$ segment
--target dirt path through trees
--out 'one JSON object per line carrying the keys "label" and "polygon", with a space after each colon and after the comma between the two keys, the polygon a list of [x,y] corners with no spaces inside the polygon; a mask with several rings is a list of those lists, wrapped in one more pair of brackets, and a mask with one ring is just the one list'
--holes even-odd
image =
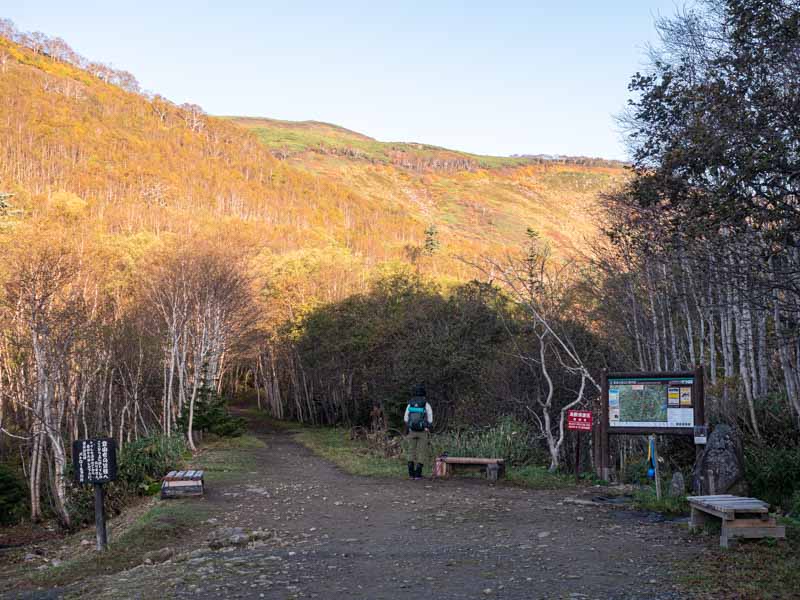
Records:
{"label": "dirt path through trees", "polygon": [[[504,486],[490,487],[483,480],[411,481],[355,477],[344,473],[292,440],[288,433],[259,433],[267,446],[254,450],[258,470],[240,473],[225,485],[210,485],[203,503],[205,515],[212,514],[203,524],[202,535],[220,535],[223,545],[244,536],[263,539],[213,550],[198,536],[196,549],[181,547],[182,555],[167,562],[139,567],[91,582],[85,581],[56,592],[71,597],[333,598],[380,599],[407,598],[461,599],[466,598],[687,598],[673,586],[674,560],[690,559],[700,551],[701,543],[690,540],[677,523],[654,523],[650,516],[610,507],[562,501],[572,492],[536,491]],[[271,535],[251,535],[261,529],[275,532]],[[578,501],[591,499],[591,488]]]}

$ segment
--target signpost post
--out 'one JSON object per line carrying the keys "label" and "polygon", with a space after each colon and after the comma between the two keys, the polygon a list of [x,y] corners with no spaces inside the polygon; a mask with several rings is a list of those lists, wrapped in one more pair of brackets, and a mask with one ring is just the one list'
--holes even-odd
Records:
{"label": "signpost post", "polygon": [[576,446],[575,469],[575,474],[576,482],[578,482],[580,477],[580,461],[581,431],[592,431],[592,412],[587,410],[568,410],[567,415],[567,430],[576,430]]}
{"label": "signpost post", "polygon": [[75,477],[76,482],[81,485],[90,484],[94,485],[95,499],[96,547],[97,551],[105,551],[108,544],[105,517],[103,484],[117,479],[116,444],[114,438],[99,438],[95,439],[76,440],[73,444],[72,454]]}

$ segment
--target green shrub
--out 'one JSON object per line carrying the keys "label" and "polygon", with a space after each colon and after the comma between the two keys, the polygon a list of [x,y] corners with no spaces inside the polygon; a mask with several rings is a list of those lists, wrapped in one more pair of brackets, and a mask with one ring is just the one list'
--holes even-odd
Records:
{"label": "green shrub", "polygon": [[493,427],[459,430],[435,435],[432,440],[432,449],[437,456],[445,452],[452,456],[465,456],[503,458],[508,465],[518,466],[545,462],[546,458],[528,424],[520,421],[512,416],[504,416]]}
{"label": "green shrub", "polygon": [[794,519],[800,519],[800,490],[794,491],[789,507],[789,512],[790,516]]}
{"label": "green shrub", "polygon": [[669,515],[688,515],[690,507],[685,496],[670,496],[666,493],[667,487],[662,486],[662,496],[660,500],[657,497],[654,485],[643,487],[635,492],[633,503],[636,508],[642,510],[657,512]]}
{"label": "green shrub", "polygon": [[24,482],[20,475],[10,465],[0,464],[0,524],[5,525],[13,524],[20,518],[25,510],[25,506],[27,498],[27,490]]}
{"label": "green shrub", "polygon": [[118,483],[126,486],[129,492],[144,494],[152,482],[159,480],[168,472],[181,466],[187,449],[184,437],[179,435],[167,436],[159,434],[143,438],[125,445],[120,454],[118,462]]}
{"label": "green shrub", "polygon": [[[204,431],[222,437],[239,437],[246,431],[246,421],[241,418],[231,416],[227,409],[227,403],[225,399],[217,394],[215,390],[204,386],[198,390],[198,395],[195,401],[192,425],[193,431]],[[184,431],[188,430],[189,408],[188,403],[184,407],[177,425]]]}
{"label": "green shrub", "polygon": [[626,463],[623,478],[623,483],[644,485],[649,483],[651,481],[647,474],[651,464],[644,457],[642,460],[636,461],[631,461]]}
{"label": "green shrub", "polygon": [[791,445],[774,447],[750,445],[745,448],[745,473],[752,495],[784,509],[791,509],[794,499],[800,490],[800,447]]}
{"label": "green shrub", "polygon": [[512,467],[506,470],[506,481],[532,489],[558,489],[568,487],[575,485],[575,481],[574,474],[558,473],[551,473],[547,467],[538,465],[527,465],[519,467]]}

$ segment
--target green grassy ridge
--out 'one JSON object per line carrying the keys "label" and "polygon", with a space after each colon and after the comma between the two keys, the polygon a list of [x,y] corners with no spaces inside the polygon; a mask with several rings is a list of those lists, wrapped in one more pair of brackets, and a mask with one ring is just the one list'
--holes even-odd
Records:
{"label": "green grassy ridge", "polygon": [[[530,156],[497,157],[463,152],[431,145],[401,142],[383,142],[331,124],[314,121],[293,122],[251,117],[223,117],[239,126],[246,128],[274,155],[298,169],[369,200],[374,209],[387,217],[397,211],[398,221],[409,217],[419,222],[419,232],[430,222],[439,225],[444,248],[437,261],[453,262],[454,257],[481,254],[493,255],[524,243],[526,227],[536,228],[553,246],[555,253],[565,257],[582,256],[587,243],[597,234],[595,212],[598,194],[614,190],[628,175],[621,162],[582,158]],[[403,253],[403,242],[395,248]]]}
{"label": "green grassy ridge", "polygon": [[356,150],[352,157],[387,164],[395,162],[393,155],[398,153],[406,155],[413,159],[431,160],[435,159],[450,160],[468,160],[477,167],[491,169],[522,166],[539,162],[534,157],[505,157],[475,154],[427,144],[408,142],[383,142],[337,125],[316,121],[287,121],[265,118],[226,116],[225,118],[252,129],[262,143],[271,149],[284,151],[291,154],[317,150],[341,153]]}
{"label": "green grassy ridge", "polygon": [[374,141],[374,138],[332,123],[314,120],[294,121],[260,117],[232,116],[221,116],[220,118],[236,121],[242,124],[246,125],[250,124],[254,126],[269,127],[297,130],[313,130],[321,132],[326,132],[329,136]]}

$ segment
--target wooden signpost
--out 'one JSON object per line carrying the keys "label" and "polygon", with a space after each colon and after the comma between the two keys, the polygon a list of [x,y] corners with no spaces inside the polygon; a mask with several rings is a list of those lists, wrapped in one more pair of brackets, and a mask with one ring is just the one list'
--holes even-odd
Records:
{"label": "wooden signpost", "polygon": [[601,384],[600,409],[600,419],[595,428],[596,468],[598,477],[610,481],[614,475],[610,453],[610,435],[687,435],[695,437],[696,455],[700,454],[705,443],[708,429],[705,419],[704,402],[704,379],[702,366],[698,366],[694,371],[638,373],[611,373],[603,372]]}
{"label": "wooden signpost", "polygon": [[115,480],[117,476],[116,445],[115,440],[111,438],[77,440],[73,443],[72,454],[75,477],[76,482],[81,485],[91,484],[94,486],[95,498],[96,548],[99,551],[105,551],[108,544],[105,517],[103,484]]}
{"label": "wooden signpost", "polygon": [[576,482],[578,482],[580,477],[580,458],[581,436],[581,431],[592,431],[592,412],[587,410],[567,410],[567,429],[576,431],[576,445],[575,468],[575,474]]}

